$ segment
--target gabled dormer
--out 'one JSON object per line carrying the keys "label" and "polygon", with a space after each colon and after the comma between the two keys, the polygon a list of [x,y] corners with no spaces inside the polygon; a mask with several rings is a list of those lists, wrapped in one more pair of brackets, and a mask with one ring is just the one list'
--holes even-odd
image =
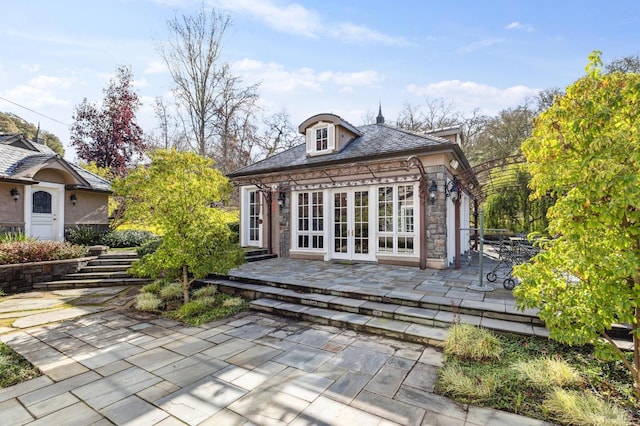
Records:
{"label": "gabled dormer", "polygon": [[306,156],[316,156],[329,154],[337,152],[341,150],[352,140],[363,134],[355,127],[338,116],[337,115],[325,113],[316,115],[304,121],[299,127],[299,132],[306,136]]}

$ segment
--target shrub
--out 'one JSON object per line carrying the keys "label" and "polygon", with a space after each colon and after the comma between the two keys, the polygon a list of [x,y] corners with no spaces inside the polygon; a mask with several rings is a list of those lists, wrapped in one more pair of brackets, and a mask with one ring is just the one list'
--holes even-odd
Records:
{"label": "shrub", "polygon": [[0,234],[0,244],[6,243],[19,242],[31,241],[35,241],[35,239],[27,236],[23,231],[19,231],[17,232],[8,232]]}
{"label": "shrub", "polygon": [[90,246],[100,244],[105,234],[109,232],[107,229],[91,226],[77,226],[74,228],[70,228],[66,230],[65,239],[73,244]]}
{"label": "shrub", "polygon": [[191,325],[196,326],[203,324],[233,315],[247,309],[248,305],[247,301],[238,297],[233,297],[223,294],[218,294],[215,296],[207,296],[195,299],[183,305],[177,310],[169,313],[169,316],[176,319]]}
{"label": "shrub", "polygon": [[495,393],[499,385],[499,381],[495,375],[478,373],[474,375],[470,375],[466,373],[456,364],[447,364],[447,365],[440,370],[438,386],[447,394],[463,397],[469,400],[476,401],[490,397]]}
{"label": "shrub", "polygon": [[176,311],[174,317],[178,319],[183,319],[200,315],[210,309],[216,305],[216,297],[203,297],[193,300],[183,305],[178,309]]}
{"label": "shrub", "polygon": [[550,389],[554,387],[572,387],[581,385],[583,380],[579,373],[567,362],[561,359],[544,358],[535,359],[517,362],[512,368],[517,372],[518,376],[532,386],[541,389]]}
{"label": "shrub", "polygon": [[226,308],[236,308],[245,306],[247,302],[243,299],[239,297],[231,297],[227,298],[223,301],[222,306]]}
{"label": "shrub", "polygon": [[115,248],[136,247],[140,246],[147,241],[156,237],[154,234],[148,231],[132,230],[124,230],[120,231],[116,230],[105,234],[101,241],[101,243],[110,247],[111,248]]}
{"label": "shrub", "polygon": [[70,244],[69,242],[49,241],[20,241],[11,243],[0,243],[0,264],[11,264],[33,262],[57,260],[77,258],[85,256],[88,253],[86,247]]}
{"label": "shrub", "polygon": [[217,286],[213,285],[207,285],[209,286],[202,287],[198,289],[193,292],[193,298],[211,297],[215,296],[217,293]]}
{"label": "shrub", "polygon": [[161,299],[166,301],[173,300],[178,300],[183,298],[183,289],[180,283],[173,282],[169,284],[162,287],[160,291],[160,295]]}
{"label": "shrub", "polygon": [[455,324],[450,329],[445,344],[445,353],[457,356],[464,359],[482,360],[489,359],[500,359],[502,351],[499,339],[491,332],[483,328],[467,324]]}
{"label": "shrub", "polygon": [[543,403],[543,407],[550,412],[555,419],[562,423],[573,425],[614,426],[625,426],[630,424],[630,419],[625,411],[604,401],[589,393],[583,391],[567,390],[556,388]]}
{"label": "shrub", "polygon": [[136,309],[143,311],[155,311],[159,310],[159,309],[162,304],[162,300],[156,295],[152,293],[147,292],[143,292],[137,295],[136,302]]}
{"label": "shrub", "polygon": [[154,281],[154,282],[143,286],[141,289],[142,292],[154,294],[159,296],[162,289],[163,288],[167,285],[171,283],[171,281],[163,279],[159,279]]}
{"label": "shrub", "polygon": [[162,242],[162,239],[159,237],[155,237],[146,241],[139,246],[136,250],[137,253],[140,258],[144,257],[146,255],[154,253],[158,248]]}

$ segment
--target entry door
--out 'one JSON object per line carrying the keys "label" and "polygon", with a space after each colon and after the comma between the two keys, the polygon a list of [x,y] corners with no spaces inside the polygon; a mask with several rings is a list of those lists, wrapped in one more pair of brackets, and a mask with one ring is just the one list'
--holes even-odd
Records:
{"label": "entry door", "polygon": [[61,191],[57,188],[34,185],[31,197],[31,236],[40,240],[62,240],[61,226],[63,226],[63,217],[59,215],[59,206],[61,195]]}
{"label": "entry door", "polygon": [[257,247],[261,247],[262,243],[262,229],[261,206],[261,200],[262,196],[258,190],[250,190],[248,193],[247,207],[248,217],[247,223],[248,227],[247,232],[247,246]]}
{"label": "entry door", "polygon": [[332,258],[352,260],[373,260],[373,248],[370,243],[371,238],[370,209],[371,198],[369,189],[350,189],[333,192],[333,212],[332,217],[334,225],[332,252]]}

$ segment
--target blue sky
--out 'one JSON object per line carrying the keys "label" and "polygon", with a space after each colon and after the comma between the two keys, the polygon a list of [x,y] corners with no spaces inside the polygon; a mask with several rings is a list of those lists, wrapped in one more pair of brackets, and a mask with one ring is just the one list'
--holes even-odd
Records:
{"label": "blue sky", "polygon": [[[438,1],[252,0],[212,0],[205,3],[231,16],[233,24],[225,38],[223,56],[246,83],[262,82],[259,91],[261,112],[268,115],[286,108],[295,126],[315,113],[332,112],[359,126],[367,113],[376,112],[380,101],[387,121],[395,121],[404,103],[423,104],[425,97],[440,98],[453,103],[458,110],[469,111],[479,108],[488,115],[519,104],[527,97],[549,87],[565,87],[583,75],[589,52],[596,49],[603,51],[604,61],[640,53],[640,2],[636,0],[601,1],[545,0]],[[183,0],[0,0],[0,98],[0,110],[14,113],[60,136],[67,149],[66,159],[75,160],[75,154],[68,144],[69,132],[74,107],[85,97],[94,102],[103,98],[103,89],[119,64],[131,66],[143,106],[137,117],[145,132],[151,132],[155,125],[152,109],[154,97],[169,95],[172,83],[157,51],[157,45],[167,39],[166,21],[175,15],[195,13],[201,1]],[[14,105],[7,100],[43,114],[47,118]]]}

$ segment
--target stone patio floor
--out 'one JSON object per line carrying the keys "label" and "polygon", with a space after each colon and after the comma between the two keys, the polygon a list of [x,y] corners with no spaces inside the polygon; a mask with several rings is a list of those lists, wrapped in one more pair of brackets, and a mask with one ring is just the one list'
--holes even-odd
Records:
{"label": "stone patio floor", "polygon": [[[42,370],[43,376],[0,390],[1,423],[9,425],[179,425],[395,425],[543,425],[543,422],[496,410],[460,404],[433,393],[438,368],[442,363],[442,353],[436,348],[253,312],[194,328],[122,307],[122,294],[130,290],[110,288],[33,293],[6,298],[0,303],[2,318],[16,318],[11,327],[0,330],[0,338]],[[397,270],[389,267],[389,274],[397,273],[402,281],[409,279]],[[113,302],[107,308],[94,304],[111,298]],[[407,274],[430,274],[404,268]],[[37,308],[39,303],[44,311],[24,311]],[[444,273],[431,271],[431,278]]]}

